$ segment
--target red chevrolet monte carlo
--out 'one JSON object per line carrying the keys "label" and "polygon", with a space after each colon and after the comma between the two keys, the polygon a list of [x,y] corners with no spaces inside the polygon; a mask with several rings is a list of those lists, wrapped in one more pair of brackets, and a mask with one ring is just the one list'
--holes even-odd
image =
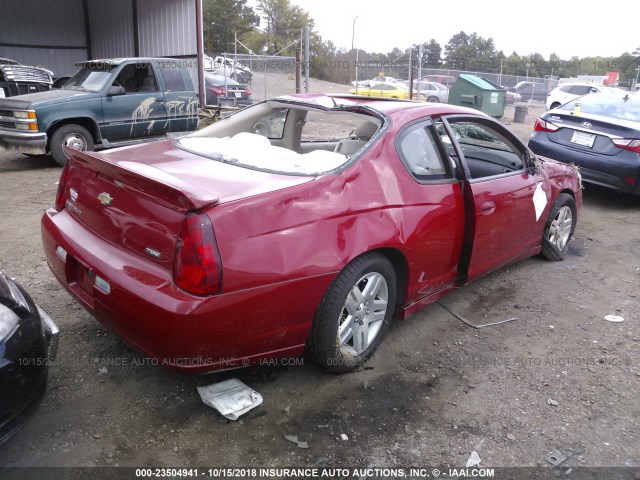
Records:
{"label": "red chevrolet monte carlo", "polygon": [[169,367],[196,372],[248,365],[262,360],[307,354],[328,370],[352,371],[373,353],[394,317],[404,318],[446,293],[506,264],[540,253],[549,260],[562,260],[575,227],[582,196],[579,174],[574,168],[534,156],[507,128],[478,111],[441,104],[309,94],[281,97],[256,104],[189,136],[99,153],[72,151],[62,173],[55,205],[42,218],[43,243],[50,268],[61,283],[89,312],[132,345]]}

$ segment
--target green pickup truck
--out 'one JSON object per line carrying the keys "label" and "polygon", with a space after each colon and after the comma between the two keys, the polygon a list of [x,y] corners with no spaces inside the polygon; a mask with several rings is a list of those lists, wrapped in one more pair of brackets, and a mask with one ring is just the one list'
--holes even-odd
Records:
{"label": "green pickup truck", "polygon": [[127,145],[164,137],[167,133],[193,131],[197,128],[198,101],[188,68],[188,62],[184,60],[159,58],[135,58],[85,61],[77,65],[81,68],[60,89],[0,99],[0,148],[15,150],[31,155],[39,155],[49,152],[58,164],[63,165],[67,159],[63,146],[67,146],[81,150],[89,150]]}

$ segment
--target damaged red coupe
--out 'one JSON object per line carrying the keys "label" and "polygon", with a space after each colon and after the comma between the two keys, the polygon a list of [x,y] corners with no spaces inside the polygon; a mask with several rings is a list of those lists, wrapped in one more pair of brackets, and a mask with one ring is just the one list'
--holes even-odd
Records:
{"label": "damaged red coupe", "polygon": [[266,359],[308,355],[328,370],[350,371],[367,359],[380,343],[393,318],[404,318],[448,292],[508,263],[540,253],[550,261],[564,258],[582,200],[579,174],[574,168],[535,156],[506,127],[478,111],[441,104],[310,94],[279,97],[255,105],[186,137],[97,153],[72,151],[61,175],[55,206],[44,213],[41,232],[48,264],[59,281],[88,311],[126,341],[165,365],[194,372],[244,366]]}

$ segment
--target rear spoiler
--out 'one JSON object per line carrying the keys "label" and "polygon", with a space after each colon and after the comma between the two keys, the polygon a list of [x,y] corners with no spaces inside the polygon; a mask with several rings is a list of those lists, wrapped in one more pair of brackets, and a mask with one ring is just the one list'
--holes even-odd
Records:
{"label": "rear spoiler", "polygon": [[132,189],[149,200],[177,211],[183,213],[214,205],[219,202],[219,197],[214,194],[201,189],[153,166],[139,162],[121,161],[114,163],[98,153],[81,151],[65,147],[64,148],[69,160],[111,178],[116,181],[121,183],[124,188]]}

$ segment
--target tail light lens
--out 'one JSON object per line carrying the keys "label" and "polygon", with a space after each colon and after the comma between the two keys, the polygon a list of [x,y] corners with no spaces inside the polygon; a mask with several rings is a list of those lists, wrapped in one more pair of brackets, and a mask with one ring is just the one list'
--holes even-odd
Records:
{"label": "tail light lens", "polygon": [[640,154],[640,140],[628,139],[612,139],[612,141],[617,147],[635,152]]}
{"label": "tail light lens", "polygon": [[556,125],[546,121],[540,118],[538,118],[535,123],[534,127],[534,131],[551,132],[557,131],[560,127]]}
{"label": "tail light lens", "polygon": [[220,88],[211,88],[212,93],[216,94],[217,95],[225,95],[225,90]]}
{"label": "tail light lens", "polygon": [[248,89],[246,89],[245,92],[246,95],[249,96],[251,95],[251,91]]}
{"label": "tail light lens", "polygon": [[64,166],[61,173],[59,180],[58,188],[56,196],[54,208],[58,211],[60,211],[64,208],[66,200],[66,186],[68,179],[70,166],[70,161],[67,161]]}
{"label": "tail light lens", "polygon": [[220,289],[222,276],[221,263],[212,223],[206,215],[193,213],[187,216],[182,226],[178,240],[174,263],[174,280],[177,286],[191,294],[203,296],[218,293]]}

